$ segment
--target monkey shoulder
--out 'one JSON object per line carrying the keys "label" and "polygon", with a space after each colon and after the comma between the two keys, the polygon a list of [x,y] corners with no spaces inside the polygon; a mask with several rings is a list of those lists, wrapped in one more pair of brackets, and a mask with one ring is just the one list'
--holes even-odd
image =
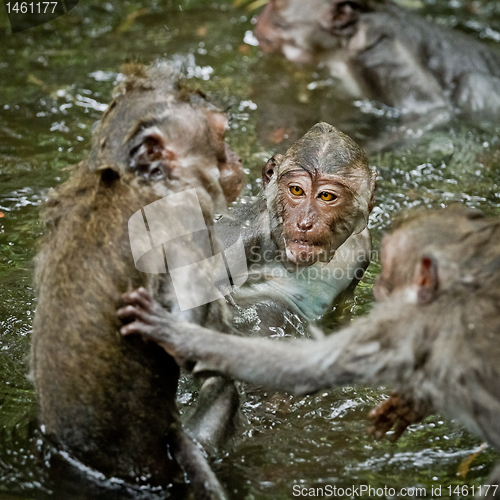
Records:
{"label": "monkey shoulder", "polygon": [[252,249],[260,252],[261,248],[269,245],[269,218],[264,200],[260,196],[257,200],[249,203],[240,203],[232,209],[230,213],[218,219],[215,223],[215,229],[224,247],[227,248],[241,238],[247,255],[247,260],[251,260]]}

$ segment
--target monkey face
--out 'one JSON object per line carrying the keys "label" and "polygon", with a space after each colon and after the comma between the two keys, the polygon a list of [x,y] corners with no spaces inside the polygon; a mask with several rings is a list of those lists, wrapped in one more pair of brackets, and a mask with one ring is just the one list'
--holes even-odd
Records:
{"label": "monkey face", "polygon": [[263,168],[263,180],[270,219],[272,240],[288,261],[295,265],[308,266],[317,262],[329,262],[337,249],[352,234],[357,234],[364,230],[372,207],[375,187],[375,172],[370,171],[366,156],[355,142],[327,123],[318,123],[298,141],[291,146],[285,155],[274,155]]}
{"label": "monkey face", "polygon": [[325,0],[310,0],[306,3],[301,0],[270,0],[262,13],[257,19],[255,34],[263,51],[268,52],[282,52],[286,58],[294,62],[311,64],[316,62],[317,56],[324,50],[341,48],[339,42],[320,26],[320,21],[329,15],[331,1]]}
{"label": "monkey face", "polygon": [[302,0],[270,0],[262,13],[258,16],[255,31],[259,44],[264,52],[282,52],[286,58],[296,63],[317,64],[325,55],[340,49],[345,45],[342,40],[354,36],[359,29],[358,22],[362,13],[378,8],[383,4],[385,0],[310,0],[306,3]]}
{"label": "monkey face", "polygon": [[283,240],[287,259],[295,265],[308,266],[317,262],[327,262],[331,260],[335,251],[350,235],[353,231],[352,219],[349,214],[353,205],[354,197],[350,190],[336,176],[329,174],[320,174],[313,176],[302,170],[292,170],[283,175],[279,182],[279,196],[283,220],[282,229]]}

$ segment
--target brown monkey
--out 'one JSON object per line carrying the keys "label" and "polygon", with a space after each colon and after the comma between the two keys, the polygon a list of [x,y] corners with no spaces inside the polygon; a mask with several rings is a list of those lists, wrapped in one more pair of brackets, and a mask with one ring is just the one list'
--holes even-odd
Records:
{"label": "brown monkey", "polygon": [[[283,155],[274,155],[263,168],[263,188],[256,203],[240,205],[232,211],[232,216],[223,217],[217,221],[216,227],[227,248],[240,237],[245,247],[248,269],[248,282],[232,296],[238,304],[254,304],[261,301],[273,304],[272,310],[290,310],[308,320],[314,320],[328,312],[341,292],[358,283],[370,261],[371,241],[367,226],[368,215],[372,211],[375,186],[375,172],[370,171],[365,154],[353,140],[329,124],[319,123],[314,126]],[[265,326],[267,318],[260,318]]]}
{"label": "brown monkey", "polygon": [[[200,450],[183,431],[175,402],[179,368],[173,359],[153,344],[122,342],[115,312],[123,292],[132,287],[145,286],[164,307],[191,320],[227,332],[229,316],[224,301],[218,300],[181,313],[170,275],[141,273],[137,268],[155,263],[150,253],[135,266],[129,232],[135,213],[144,227],[141,209],[167,196],[190,191],[199,202],[202,216],[207,224],[211,223],[214,213],[225,209],[226,200],[235,198],[242,172],[239,159],[224,142],[227,117],[206,101],[202,95],[182,87],[174,71],[167,66],[157,65],[146,72],[141,66],[130,66],[127,78],[114,90],[114,98],[95,130],[90,158],[76,166],[71,178],[51,195],[44,212],[47,232],[36,261],[38,304],[34,325],[31,360],[35,389],[40,410],[39,421],[45,434],[72,457],[109,477],[113,476],[137,485],[184,485],[186,478],[198,498],[224,498],[223,491]],[[211,422],[209,417],[203,421],[220,433],[219,425],[228,425],[239,405],[237,392],[231,383],[212,381],[209,388],[211,403],[224,405],[227,421]],[[205,257],[194,233],[163,244],[163,250],[171,256],[198,262]],[[164,234],[183,232],[187,221],[160,209],[156,213],[162,220]],[[148,235],[135,246],[152,247]],[[162,245],[156,247],[163,260]],[[198,278],[207,270],[200,266]],[[186,285],[193,281],[190,275]]]}
{"label": "brown monkey", "polygon": [[[198,372],[215,372],[256,384],[305,395],[335,385],[360,383],[376,385],[389,384],[413,404],[418,413],[434,408],[461,422],[500,451],[500,392],[498,381],[500,374],[500,287],[500,219],[483,217],[478,212],[459,207],[417,214],[405,220],[382,242],[382,272],[375,289],[378,302],[368,315],[324,340],[314,341],[277,342],[265,339],[227,338],[213,331],[208,338],[207,331],[197,326],[181,325],[153,301],[143,288],[124,297],[129,304],[119,312],[120,317],[135,320],[122,328],[122,334],[140,333],[145,338],[155,341],[181,362],[187,362]],[[493,471],[488,483],[492,486],[487,496],[499,498],[500,467]]]}
{"label": "brown monkey", "polygon": [[404,114],[428,114],[433,111],[436,119],[444,117],[455,108],[468,116],[495,120],[500,114],[500,53],[465,34],[436,25],[388,0],[271,0],[257,20],[255,33],[264,51],[280,51],[290,60],[301,63],[321,63],[327,66],[333,75],[341,79],[353,96],[379,100],[385,104],[396,107]]}

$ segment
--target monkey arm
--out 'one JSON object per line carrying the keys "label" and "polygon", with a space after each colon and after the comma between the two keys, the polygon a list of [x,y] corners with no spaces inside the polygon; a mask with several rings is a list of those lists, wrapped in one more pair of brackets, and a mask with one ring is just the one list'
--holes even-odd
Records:
{"label": "monkey arm", "polygon": [[454,95],[455,100],[460,108],[469,116],[473,116],[489,119],[493,121],[497,118],[500,113],[500,78],[491,75],[486,72],[470,72],[462,75],[459,80]]}
{"label": "monkey arm", "polygon": [[[197,332],[189,331],[188,359],[198,360],[194,367],[194,373],[215,372],[234,378],[255,384],[299,394],[305,394],[317,391],[331,385],[316,368],[321,365],[322,360],[313,342],[308,340],[300,343],[288,343],[277,342],[267,339],[251,339],[232,336],[224,339],[220,334],[204,331],[200,328]],[[206,339],[207,332],[211,336]]]}
{"label": "monkey arm", "polygon": [[284,343],[263,339],[250,339],[215,332],[192,323],[180,322],[154,302],[147,303],[145,296],[139,296],[145,292],[140,289],[123,297],[129,305],[119,311],[118,315],[123,319],[133,319],[133,322],[126,325],[121,329],[122,335],[141,334],[144,339],[156,342],[181,364],[193,369],[197,373],[215,373],[257,384],[298,393],[308,393],[330,385],[328,382],[323,383],[318,379],[315,367],[317,363],[321,364],[321,354],[314,342],[308,340],[298,343]]}
{"label": "monkey arm", "polygon": [[119,317],[135,320],[122,328],[122,335],[140,334],[145,338],[156,342],[180,362],[194,368],[195,372],[216,373],[255,384],[299,394],[305,394],[336,385],[355,383],[379,383],[387,378],[394,380],[405,361],[405,352],[411,352],[396,343],[392,346],[389,337],[383,336],[383,343],[379,339],[386,325],[366,317],[322,341],[301,340],[289,342],[244,338],[218,333],[191,323],[177,322],[173,316],[152,300],[143,288],[123,297],[129,305],[119,311]]}
{"label": "monkey arm", "polygon": [[344,285],[343,289],[339,290],[337,297],[344,289],[349,289],[353,290],[362,278],[371,261],[372,242],[369,229],[366,226],[360,233],[352,234],[337,250],[331,262],[327,267],[333,267],[342,271],[341,275],[347,278],[348,286]]}

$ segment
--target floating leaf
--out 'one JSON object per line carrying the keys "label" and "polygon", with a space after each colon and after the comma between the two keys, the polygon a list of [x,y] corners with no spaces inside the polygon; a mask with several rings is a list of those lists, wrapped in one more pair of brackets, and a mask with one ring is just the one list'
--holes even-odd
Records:
{"label": "floating leaf", "polygon": [[268,0],[256,0],[248,5],[246,8],[248,11],[252,11],[257,9],[267,4],[268,2]]}
{"label": "floating leaf", "polygon": [[480,447],[477,452],[474,453],[469,456],[460,463],[457,470],[457,475],[460,479],[465,480],[470,468],[471,464],[478,455],[487,448],[487,444],[485,441]]}
{"label": "floating leaf", "polygon": [[44,82],[39,79],[32,74],[29,74],[27,80],[28,82],[42,87],[44,86]]}
{"label": "floating leaf", "polygon": [[130,29],[134,22],[137,18],[147,14],[150,12],[150,8],[144,8],[133,12],[127,16],[123,22],[119,25],[118,30],[117,28],[118,33],[122,33],[127,31]]}
{"label": "floating leaf", "polygon": [[396,0],[398,4],[405,8],[412,9],[420,9],[424,7],[424,3],[420,0]]}

